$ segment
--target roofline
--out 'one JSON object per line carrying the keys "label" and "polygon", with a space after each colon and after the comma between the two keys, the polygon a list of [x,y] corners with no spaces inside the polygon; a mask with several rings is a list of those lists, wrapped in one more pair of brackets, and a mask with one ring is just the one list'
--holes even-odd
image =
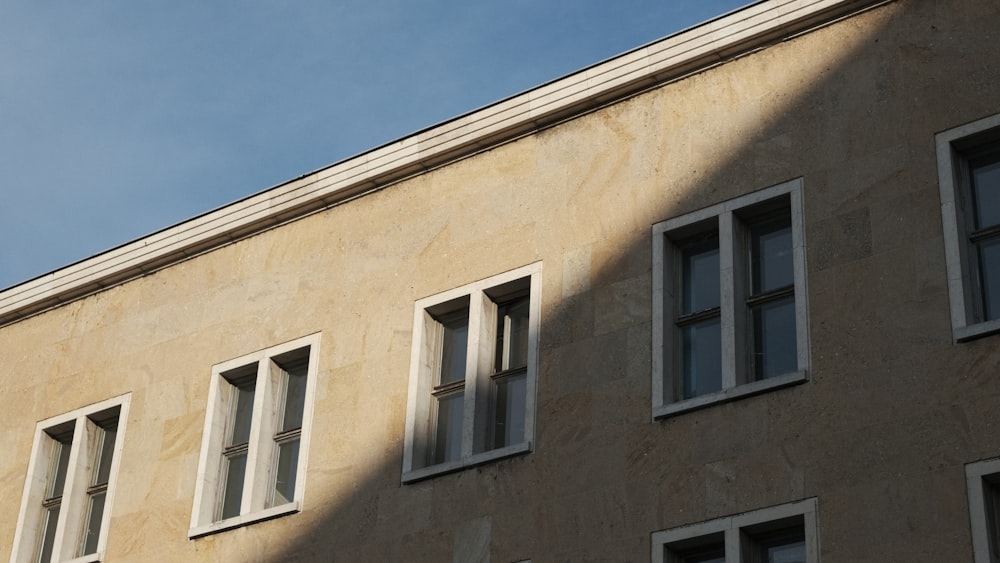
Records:
{"label": "roofline", "polygon": [[22,283],[0,291],[0,327],[153,272],[233,242],[386,187],[407,178],[538,131],[777,42],[893,0],[763,0],[521,93],[320,169],[141,238]]}

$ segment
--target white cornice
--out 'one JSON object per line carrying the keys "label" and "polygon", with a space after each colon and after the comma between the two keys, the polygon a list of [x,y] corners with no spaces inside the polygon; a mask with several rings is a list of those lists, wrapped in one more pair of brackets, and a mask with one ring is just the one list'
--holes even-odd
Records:
{"label": "white cornice", "polygon": [[515,96],[335,164],[218,209],[0,292],[0,326],[160,269],[225,244],[384,187],[399,180],[539,130],[594,109],[787,38],[889,0],[765,0]]}

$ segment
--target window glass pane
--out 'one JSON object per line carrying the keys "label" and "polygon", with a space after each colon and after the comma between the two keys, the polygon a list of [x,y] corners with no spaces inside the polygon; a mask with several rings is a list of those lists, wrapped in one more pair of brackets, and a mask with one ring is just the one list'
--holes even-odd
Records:
{"label": "window glass pane", "polygon": [[682,395],[685,399],[721,390],[721,342],[720,321],[719,316],[694,324],[681,327],[682,336],[683,360],[683,384]]}
{"label": "window glass pane", "polygon": [[681,301],[681,314],[688,314],[713,308],[720,305],[719,243],[717,233],[709,238],[686,245],[681,250],[682,294]]}
{"label": "window glass pane", "polygon": [[441,322],[443,329],[442,339],[441,368],[439,384],[444,384],[465,379],[465,375],[468,335],[468,311],[466,310],[459,315]]}
{"label": "window glass pane", "polygon": [[790,216],[784,215],[752,225],[750,229],[751,245],[751,264],[752,294],[756,295],[793,284],[792,234]]}
{"label": "window glass pane", "polygon": [[767,563],[806,563],[806,556],[805,541],[802,539],[801,539],[778,545],[768,546],[764,548],[763,560]]}
{"label": "window glass pane", "polygon": [[495,396],[494,449],[524,442],[524,430],[526,399],[527,373],[522,373],[501,378],[495,382]]}
{"label": "window glass pane", "polygon": [[285,403],[282,423],[280,431],[284,431],[301,427],[305,401],[306,382],[308,367],[308,358],[304,361],[283,367],[287,374]]}
{"label": "window glass pane", "polygon": [[228,445],[247,443],[249,439],[252,417],[252,411],[255,391],[253,382],[234,386],[234,395],[233,399],[235,402],[232,429]]}
{"label": "window glass pane", "polygon": [[221,518],[223,519],[239,515],[247,460],[246,452],[244,452],[225,457],[224,461],[226,465],[225,475],[225,479],[221,512]]}
{"label": "window glass pane", "polygon": [[38,561],[50,561],[52,555],[57,523],[60,511],[59,505],[46,509],[45,519],[39,550],[40,551]]}
{"label": "window glass pane", "polygon": [[54,466],[52,471],[50,471],[50,480],[47,498],[53,498],[62,496],[66,477],[71,449],[72,435],[65,438],[65,442],[59,441],[55,442],[54,461]]}
{"label": "window glass pane", "polygon": [[462,432],[464,411],[464,393],[460,392],[440,397],[437,404],[438,414],[437,419],[434,458],[434,464],[459,459],[461,455]]}
{"label": "window glass pane", "polygon": [[92,480],[92,485],[106,484],[109,480],[111,466],[117,433],[117,421],[112,426],[103,429],[103,435],[100,448],[98,455],[97,469]]}
{"label": "window glass pane", "polygon": [[495,372],[525,367],[527,363],[529,304],[528,296],[500,307],[498,312],[497,347],[496,353]]}
{"label": "window glass pane", "polygon": [[1000,318],[1000,238],[994,238],[983,241],[978,244],[979,265],[982,294],[984,320],[991,320]]}
{"label": "window glass pane", "polygon": [[300,441],[296,439],[278,444],[277,461],[274,495],[271,506],[274,506],[291,502],[294,498],[298,457]]}
{"label": "window glass pane", "polygon": [[84,533],[81,555],[91,554],[96,552],[105,503],[106,493],[102,491],[94,494],[90,496],[90,505]]}
{"label": "window glass pane", "polygon": [[754,377],[758,380],[793,372],[797,370],[796,327],[794,295],[780,300],[767,302],[752,309],[753,334],[753,351]]}
{"label": "window glass pane", "polygon": [[975,213],[976,230],[1000,224],[1000,156],[994,155],[989,157],[970,163]]}
{"label": "window glass pane", "polygon": [[1000,485],[994,482],[984,480],[983,484],[984,498],[984,503],[986,514],[986,522],[990,553],[991,553],[991,561],[1000,561]]}

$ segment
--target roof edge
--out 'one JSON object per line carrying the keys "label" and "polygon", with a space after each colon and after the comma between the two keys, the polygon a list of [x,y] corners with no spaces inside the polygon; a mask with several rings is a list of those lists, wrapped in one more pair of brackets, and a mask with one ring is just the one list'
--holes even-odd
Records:
{"label": "roof edge", "polygon": [[0,291],[0,327],[151,273],[222,246],[353,199],[440,166],[511,141],[753,51],[854,14],[895,0],[763,0],[527,91],[376,148],[36,278]]}

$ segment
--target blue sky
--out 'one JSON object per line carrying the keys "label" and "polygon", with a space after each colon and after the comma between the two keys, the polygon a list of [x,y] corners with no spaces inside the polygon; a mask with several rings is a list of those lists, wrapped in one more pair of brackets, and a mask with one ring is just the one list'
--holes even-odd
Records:
{"label": "blue sky", "polygon": [[523,0],[467,1],[342,0],[159,2],[144,0],[91,0],[83,2],[6,1],[0,21],[0,289],[12,286],[424,128],[517,93],[748,4],[750,0],[588,0],[549,2]]}

